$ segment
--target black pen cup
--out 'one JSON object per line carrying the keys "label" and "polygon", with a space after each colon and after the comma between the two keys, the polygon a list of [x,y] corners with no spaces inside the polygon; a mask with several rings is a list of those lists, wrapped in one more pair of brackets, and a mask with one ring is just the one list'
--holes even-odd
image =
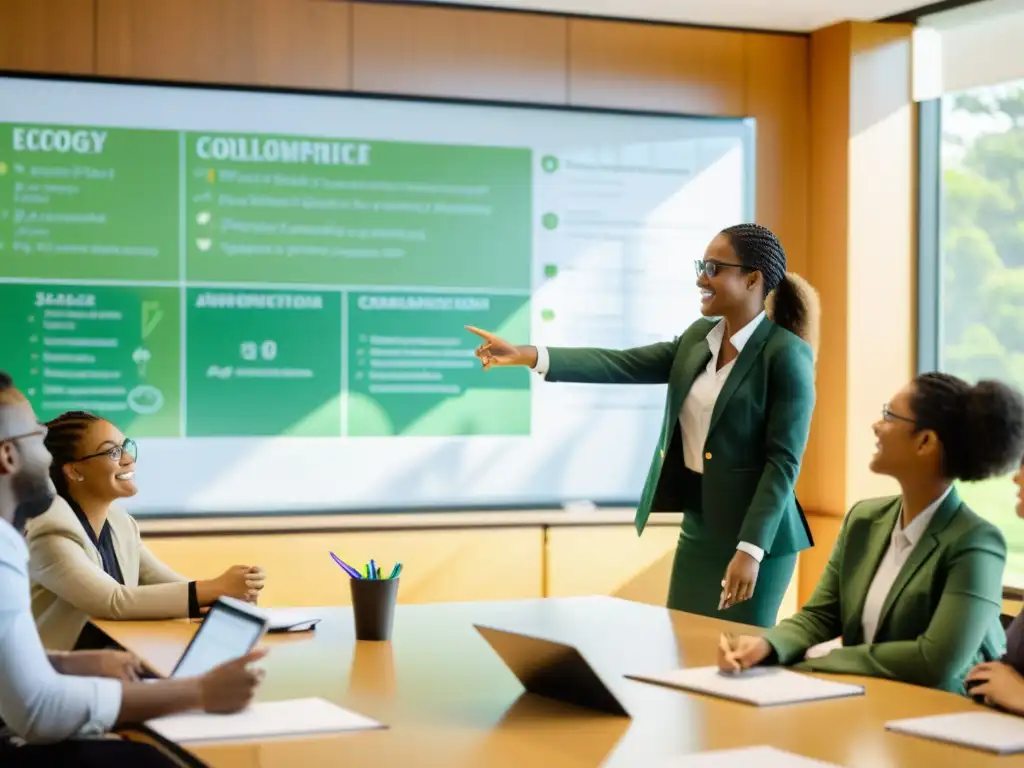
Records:
{"label": "black pen cup", "polygon": [[387,641],[391,639],[394,616],[400,579],[358,579],[350,578],[352,604],[355,626],[355,633],[357,641]]}

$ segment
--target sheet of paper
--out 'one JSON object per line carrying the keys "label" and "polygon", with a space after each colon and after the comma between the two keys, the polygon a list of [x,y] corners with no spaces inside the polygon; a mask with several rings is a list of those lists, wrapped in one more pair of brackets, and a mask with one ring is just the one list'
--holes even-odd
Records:
{"label": "sheet of paper", "polygon": [[337,706],[319,697],[293,700],[255,703],[240,713],[225,715],[190,712],[149,720],[147,725],[162,736],[178,744],[189,744],[219,742],[231,742],[273,738],[319,735],[348,731],[378,729],[387,727],[381,723]]}
{"label": "sheet of paper", "polygon": [[886,723],[885,728],[892,731],[1002,754],[1024,753],[1024,721],[1019,717],[996,712],[980,711],[897,720]]}
{"label": "sheet of paper", "polygon": [[320,613],[303,608],[282,608],[278,609],[264,609],[269,621],[268,628],[270,632],[290,630],[294,627],[304,629],[309,628],[311,624],[319,621],[322,617]]}
{"label": "sheet of paper", "polygon": [[862,695],[864,691],[862,686],[830,681],[795,672],[781,667],[758,667],[738,673],[723,673],[715,666],[673,670],[655,675],[626,675],[633,679],[706,694],[760,706],[787,704],[858,695]]}
{"label": "sheet of paper", "polygon": [[659,768],[842,768],[837,765],[808,758],[768,746],[749,747],[707,752],[674,757],[659,765]]}

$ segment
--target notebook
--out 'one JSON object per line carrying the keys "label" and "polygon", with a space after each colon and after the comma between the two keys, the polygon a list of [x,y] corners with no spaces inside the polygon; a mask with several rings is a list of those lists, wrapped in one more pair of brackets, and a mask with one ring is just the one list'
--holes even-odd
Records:
{"label": "notebook", "polygon": [[376,721],[340,707],[320,698],[303,699],[256,703],[238,713],[227,715],[212,714],[201,712],[188,712],[154,719],[145,723],[148,727],[166,739],[178,744],[187,745],[323,735],[349,731],[380,729],[387,727]]}
{"label": "notebook", "polygon": [[719,697],[759,706],[781,705],[860,695],[865,692],[862,686],[826,680],[795,672],[782,667],[757,667],[738,673],[726,673],[713,666],[679,669],[652,675],[626,675],[631,679]]}
{"label": "notebook", "polygon": [[302,632],[311,630],[322,620],[318,613],[302,608],[283,608],[267,610],[268,620],[267,632],[271,633],[290,632]]}
{"label": "notebook", "polygon": [[1024,752],[1024,721],[1020,717],[994,712],[980,711],[905,719],[889,722],[884,725],[887,730],[977,749],[1004,755]]}
{"label": "notebook", "polygon": [[835,764],[822,762],[768,746],[749,747],[714,751],[674,757],[658,765],[658,768],[842,768]]}

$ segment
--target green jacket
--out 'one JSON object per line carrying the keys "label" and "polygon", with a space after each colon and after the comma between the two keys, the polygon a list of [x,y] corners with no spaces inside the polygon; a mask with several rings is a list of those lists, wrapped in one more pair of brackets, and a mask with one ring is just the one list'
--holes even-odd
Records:
{"label": "green jacket", "polygon": [[902,507],[900,497],[861,501],[848,514],[824,572],[811,598],[798,613],[764,634],[777,653],[780,664],[800,662],[809,647],[842,636],[844,646],[823,657],[798,664],[799,669],[880,677],[962,693],[964,676],[975,663],[999,659],[1005,648],[1005,635],[1000,622],[1003,574],[1007,547],[999,530],[963,504],[954,488],[942,503],[899,573],[883,605],[873,643],[865,645],[862,629],[863,609],[872,580],[887,549]]}
{"label": "green jacket", "polygon": [[[804,340],[764,318],[739,354],[714,407],[707,439],[702,487],[702,511],[708,527],[724,540],[749,542],[772,554],[791,554],[812,546],[810,532],[794,493],[815,401],[813,352]],[[548,381],[615,384],[669,384],[661,430],[636,515],[636,529],[641,533],[651,512],[683,511],[679,488],[684,468],[679,427],[679,413],[692,384],[712,358],[706,337],[717,321],[700,318],[675,340],[622,351],[585,348],[549,348]]]}

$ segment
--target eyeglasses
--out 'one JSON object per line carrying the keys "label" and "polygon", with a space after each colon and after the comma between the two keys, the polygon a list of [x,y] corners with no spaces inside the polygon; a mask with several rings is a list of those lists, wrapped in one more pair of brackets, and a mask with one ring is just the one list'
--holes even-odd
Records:
{"label": "eyeglasses", "polygon": [[30,432],[6,437],[0,437],[0,443],[7,442],[13,442],[19,440],[38,436],[45,437],[48,431],[45,426],[40,425],[40,428]]}
{"label": "eyeglasses", "polygon": [[892,411],[889,404],[887,403],[882,406],[882,412],[883,420],[889,422],[896,421],[900,421],[916,425],[918,423],[915,419],[897,414]]}
{"label": "eyeglasses", "polygon": [[726,268],[736,268],[748,273],[752,270],[745,265],[721,262],[713,260],[696,260],[694,263],[698,277],[703,274],[710,278],[715,277],[719,269]]}
{"label": "eyeglasses", "polygon": [[125,453],[130,456],[132,460],[136,460],[138,452],[137,445],[133,439],[126,438],[121,446],[114,446],[109,449],[75,459],[75,461],[83,461],[102,456],[106,456],[115,462],[119,462]]}

